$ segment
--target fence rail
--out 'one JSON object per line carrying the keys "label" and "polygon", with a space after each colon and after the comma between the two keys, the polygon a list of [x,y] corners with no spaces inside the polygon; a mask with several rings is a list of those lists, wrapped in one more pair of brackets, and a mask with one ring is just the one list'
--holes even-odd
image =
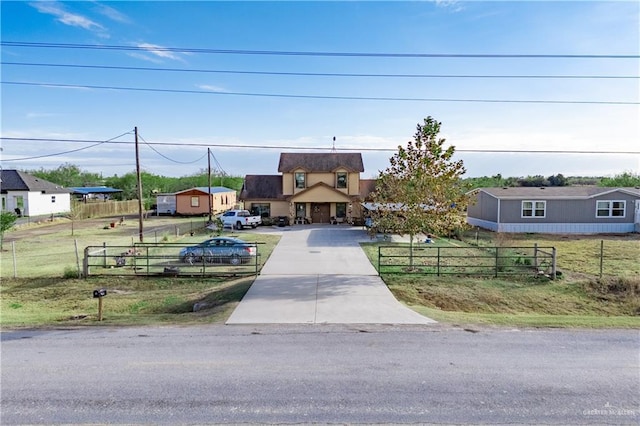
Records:
{"label": "fence rail", "polygon": [[556,249],[552,247],[493,247],[431,247],[421,244],[413,247],[385,246],[378,246],[378,271],[379,275],[398,273],[406,274],[443,275],[499,276],[516,275],[543,275],[556,279]]}
{"label": "fence rail", "polygon": [[260,243],[248,243],[255,248],[256,255],[237,257],[228,255],[224,256],[206,254],[195,259],[182,258],[179,253],[182,248],[194,245],[181,243],[137,243],[130,246],[89,246],[84,249],[83,272],[83,277],[103,275],[169,276],[234,276],[257,275],[261,265],[259,247]]}

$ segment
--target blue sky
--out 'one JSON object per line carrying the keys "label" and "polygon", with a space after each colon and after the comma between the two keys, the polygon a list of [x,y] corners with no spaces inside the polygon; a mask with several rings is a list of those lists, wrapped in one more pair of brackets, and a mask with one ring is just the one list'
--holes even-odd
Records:
{"label": "blue sky", "polygon": [[[456,159],[463,159],[469,176],[495,175],[514,176],[563,174],[567,176],[608,176],[627,171],[640,172],[640,3],[633,1],[534,1],[312,2],[177,2],[125,1],[1,2],[2,69],[2,168],[53,169],[66,162],[108,176],[135,171],[134,126],[139,129],[141,169],[164,176],[185,176],[207,168],[207,146],[214,155],[213,167],[232,175],[277,174],[279,152],[330,152],[333,142],[339,150],[363,152],[366,179],[386,168],[392,152],[412,138],[417,124],[430,115],[442,123],[441,136],[457,148]],[[519,151],[604,152],[608,154],[524,153]],[[522,76],[552,76],[556,78],[526,78]],[[123,135],[112,143],[96,144]]]}

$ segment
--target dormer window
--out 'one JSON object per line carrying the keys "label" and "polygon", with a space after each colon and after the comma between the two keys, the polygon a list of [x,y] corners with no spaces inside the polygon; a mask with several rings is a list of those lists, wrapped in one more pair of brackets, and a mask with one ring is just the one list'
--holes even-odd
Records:
{"label": "dormer window", "polygon": [[347,188],[347,173],[345,172],[340,172],[336,173],[336,188]]}
{"label": "dormer window", "polygon": [[295,175],[295,185],[296,189],[304,189],[306,186],[305,177],[305,173],[303,172],[296,172]]}

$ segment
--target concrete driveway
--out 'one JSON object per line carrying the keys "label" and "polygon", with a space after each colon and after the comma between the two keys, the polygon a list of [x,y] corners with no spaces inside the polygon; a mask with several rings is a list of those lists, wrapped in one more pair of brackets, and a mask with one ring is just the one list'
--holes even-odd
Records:
{"label": "concrete driveway", "polygon": [[304,323],[380,324],[429,324],[435,321],[420,315],[398,302],[380,278],[359,245],[363,241],[371,241],[363,228],[344,225],[300,225],[286,228],[266,228],[262,232],[277,232],[283,235],[256,280],[228,320],[227,324]]}

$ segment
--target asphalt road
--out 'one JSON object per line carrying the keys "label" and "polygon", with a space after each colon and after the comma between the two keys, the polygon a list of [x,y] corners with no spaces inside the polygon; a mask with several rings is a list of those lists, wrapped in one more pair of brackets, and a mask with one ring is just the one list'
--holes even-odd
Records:
{"label": "asphalt road", "polygon": [[1,332],[1,424],[114,424],[307,423],[542,424],[639,424],[640,402],[639,331],[525,330],[498,328],[478,328],[470,330],[440,324],[427,326],[294,325],[109,328]]}

